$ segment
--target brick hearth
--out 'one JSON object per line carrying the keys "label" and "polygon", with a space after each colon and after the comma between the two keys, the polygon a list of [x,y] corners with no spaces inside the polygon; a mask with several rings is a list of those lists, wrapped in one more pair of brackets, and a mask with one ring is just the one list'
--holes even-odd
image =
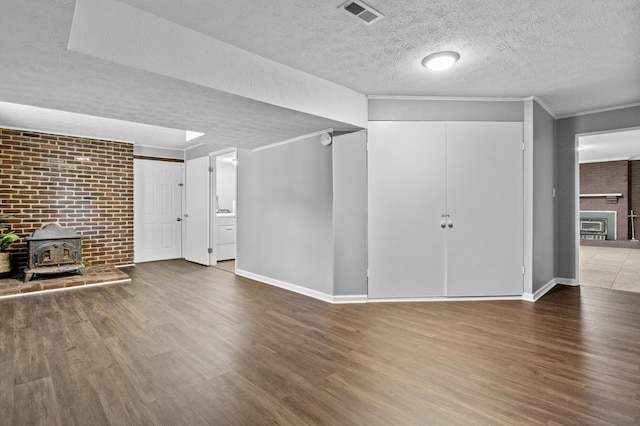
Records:
{"label": "brick hearth", "polygon": [[110,265],[97,265],[86,268],[85,275],[71,275],[67,274],[54,277],[37,277],[26,283],[22,282],[22,274],[17,274],[8,278],[0,279],[0,297],[37,292],[41,292],[69,288],[100,284],[121,283],[131,282],[130,277],[118,269]]}

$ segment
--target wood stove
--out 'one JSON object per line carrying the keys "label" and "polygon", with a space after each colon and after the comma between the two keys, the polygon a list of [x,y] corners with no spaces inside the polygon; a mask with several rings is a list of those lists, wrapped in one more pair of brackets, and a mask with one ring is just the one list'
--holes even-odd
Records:
{"label": "wood stove", "polygon": [[82,263],[82,248],[81,235],[76,232],[74,228],[65,228],[56,223],[44,224],[41,229],[37,230],[30,236],[26,238],[28,254],[28,265],[24,271],[24,282],[28,281],[36,274],[55,274],[69,272],[78,272],[84,275],[84,266]]}

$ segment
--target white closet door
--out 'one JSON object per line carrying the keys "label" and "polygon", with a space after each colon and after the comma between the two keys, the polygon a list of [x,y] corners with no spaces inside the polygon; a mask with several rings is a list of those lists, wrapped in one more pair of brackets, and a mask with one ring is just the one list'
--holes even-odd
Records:
{"label": "white closet door", "polygon": [[185,229],[185,259],[197,263],[209,266],[211,263],[211,254],[208,248],[212,248],[210,227],[211,207],[211,199],[210,195],[211,181],[211,174],[209,171],[210,161],[209,156],[186,161],[186,206]]}
{"label": "white closet door", "polygon": [[141,262],[182,258],[182,227],[181,223],[182,213],[182,163],[159,161],[141,160],[135,159],[134,164],[134,254],[136,263]]}
{"label": "white closet door", "polygon": [[368,132],[368,222],[369,226],[368,275],[368,293],[370,298],[389,298],[445,296],[444,276],[445,266],[444,241],[445,233],[440,224],[445,205],[445,123],[431,122],[370,122]]}
{"label": "white closet door", "polygon": [[453,224],[452,228],[447,228],[447,296],[494,296],[521,295],[523,291],[523,154],[522,148],[523,136],[522,123],[472,122],[448,122],[447,127],[447,210]]}

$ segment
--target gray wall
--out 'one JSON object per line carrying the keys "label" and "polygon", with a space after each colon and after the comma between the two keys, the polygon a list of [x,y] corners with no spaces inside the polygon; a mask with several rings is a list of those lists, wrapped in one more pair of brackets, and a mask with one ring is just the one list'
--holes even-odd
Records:
{"label": "gray wall", "polygon": [[379,99],[373,98],[368,101],[369,115],[369,121],[515,121],[520,122],[524,121],[523,101],[457,100],[444,100],[417,98],[395,99]]}
{"label": "gray wall", "polygon": [[576,134],[589,133],[636,127],[640,126],[640,106],[559,119],[556,123],[556,139],[557,143],[556,158],[556,174],[557,178],[556,195],[556,239],[556,263],[557,267],[556,276],[564,278],[575,279],[576,264],[575,263],[576,251],[575,188],[576,181],[575,146],[575,140]]}
{"label": "gray wall", "polygon": [[253,152],[245,150],[238,150],[238,210],[237,225],[238,250],[237,269],[293,284],[328,294],[333,293],[333,207],[332,148],[321,146],[319,135],[287,144]]}
{"label": "gray wall", "polygon": [[366,270],[367,266],[367,174],[366,131],[335,136],[333,144],[334,237],[335,250],[334,259],[334,295],[366,295],[368,290]]}
{"label": "gray wall", "polygon": [[555,205],[553,195],[554,177],[555,121],[535,100],[533,106],[533,232],[533,277],[532,289],[534,293],[555,277]]}

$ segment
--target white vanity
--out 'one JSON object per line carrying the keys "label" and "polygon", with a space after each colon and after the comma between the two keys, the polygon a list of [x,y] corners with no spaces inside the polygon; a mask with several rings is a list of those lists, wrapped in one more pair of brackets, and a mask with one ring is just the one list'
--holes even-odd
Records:
{"label": "white vanity", "polygon": [[219,261],[235,259],[236,255],[236,217],[235,213],[224,213],[216,215],[216,245],[217,261]]}

